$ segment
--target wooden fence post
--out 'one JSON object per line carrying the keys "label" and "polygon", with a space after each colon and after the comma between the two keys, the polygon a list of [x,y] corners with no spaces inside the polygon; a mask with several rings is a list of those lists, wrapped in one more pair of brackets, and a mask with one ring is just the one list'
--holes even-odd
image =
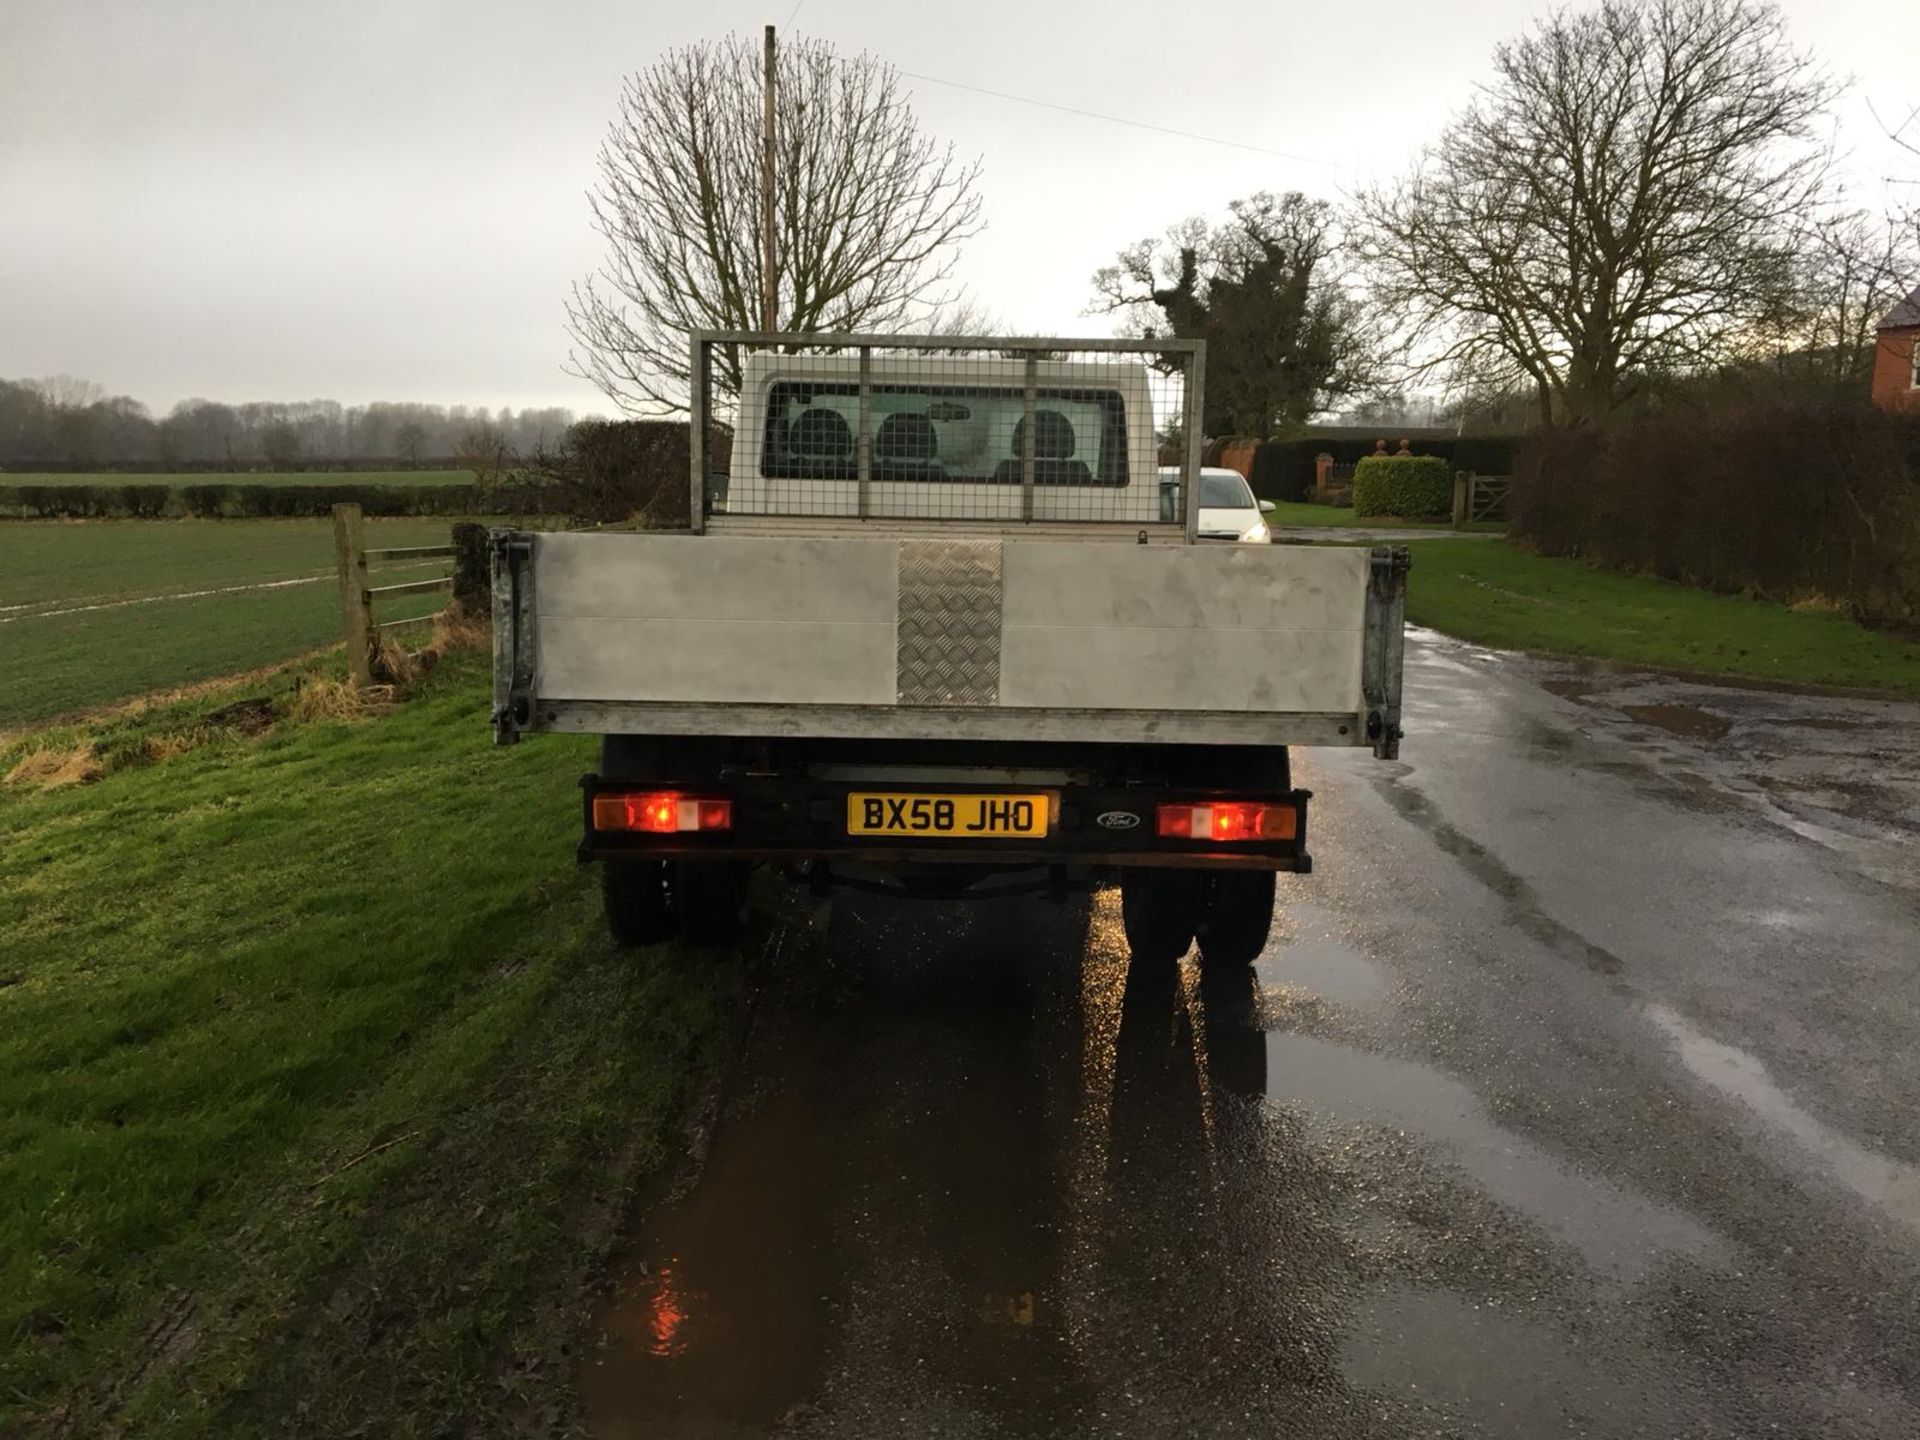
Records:
{"label": "wooden fence post", "polygon": [[463,521],[452,526],[453,567],[453,606],[467,619],[482,619],[491,615],[491,584],[489,564],[487,527],[480,523]]}
{"label": "wooden fence post", "polygon": [[1469,518],[1473,472],[1455,471],[1451,522],[1452,528],[1459,529],[1464,528]]}
{"label": "wooden fence post", "polygon": [[373,683],[372,665],[374,640],[371,609],[367,600],[367,568],[361,508],[356,504],[335,504],[332,509],[341,595],[343,624],[350,681],[357,688],[369,688]]}

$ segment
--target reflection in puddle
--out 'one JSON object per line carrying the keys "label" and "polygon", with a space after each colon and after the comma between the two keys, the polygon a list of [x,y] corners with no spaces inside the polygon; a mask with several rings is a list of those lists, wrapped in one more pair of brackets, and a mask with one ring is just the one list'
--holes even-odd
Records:
{"label": "reflection in puddle", "polygon": [[668,1358],[686,1353],[687,1342],[683,1332],[688,1316],[686,1300],[675,1281],[673,1265],[662,1265],[656,1275],[653,1293],[647,1308],[648,1324],[651,1340],[648,1350],[654,1356]]}
{"label": "reflection in puddle", "polygon": [[1402,1127],[1444,1147],[1453,1160],[1500,1204],[1525,1214],[1581,1252],[1591,1266],[1622,1278],[1636,1278],[1663,1252],[1701,1254],[1717,1247],[1716,1238],[1684,1213],[1575,1171],[1531,1140],[1497,1126],[1469,1087],[1432,1067],[1368,1053],[1302,1034],[1271,1032],[1266,1036],[1269,1096],[1306,1105],[1338,1118]]}
{"label": "reflection in puddle", "polygon": [[1674,1041],[1681,1059],[1703,1082],[1749,1106],[1756,1114],[1795,1141],[1844,1185],[1903,1224],[1920,1231],[1920,1169],[1872,1151],[1844,1137],[1799,1106],[1771,1080],[1762,1062],[1748,1052],[1708,1038],[1672,1009],[1656,1004],[1647,1006],[1647,1015]]}

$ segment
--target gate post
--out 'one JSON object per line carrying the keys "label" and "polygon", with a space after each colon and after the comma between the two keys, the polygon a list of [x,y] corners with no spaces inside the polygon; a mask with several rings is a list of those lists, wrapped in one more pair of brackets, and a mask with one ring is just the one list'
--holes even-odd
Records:
{"label": "gate post", "polygon": [[1455,471],[1451,523],[1454,529],[1464,529],[1470,515],[1473,473],[1466,471]]}
{"label": "gate post", "polygon": [[463,521],[452,526],[453,570],[453,605],[464,619],[485,619],[491,615],[491,586],[487,527],[479,523]]}
{"label": "gate post", "polygon": [[337,566],[341,591],[343,625],[350,682],[359,690],[372,686],[373,631],[371,609],[366,598],[367,572],[361,507],[348,503],[331,506],[335,537]]}

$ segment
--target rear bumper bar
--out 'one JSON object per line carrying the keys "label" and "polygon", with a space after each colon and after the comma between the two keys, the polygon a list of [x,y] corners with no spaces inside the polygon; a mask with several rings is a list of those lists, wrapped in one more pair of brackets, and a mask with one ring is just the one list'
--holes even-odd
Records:
{"label": "rear bumper bar", "polygon": [[[1307,823],[1309,791],[1293,790],[1279,794],[1067,785],[1043,787],[1058,802],[1046,836],[996,839],[849,835],[846,823],[847,796],[855,791],[924,789],[945,794],[1008,791],[1006,784],[914,786],[749,775],[696,783],[611,781],[591,773],[581,778],[583,833],[578,852],[581,861],[644,857],[800,861],[850,861],[881,865],[952,864],[994,869],[1045,866],[1233,868],[1306,872],[1311,869]],[[732,825],[727,831],[665,834],[595,830],[592,804],[597,795],[639,791],[670,791],[731,801]],[[1220,842],[1160,836],[1156,832],[1156,807],[1161,804],[1203,804],[1209,801],[1255,801],[1294,809],[1293,838]]]}

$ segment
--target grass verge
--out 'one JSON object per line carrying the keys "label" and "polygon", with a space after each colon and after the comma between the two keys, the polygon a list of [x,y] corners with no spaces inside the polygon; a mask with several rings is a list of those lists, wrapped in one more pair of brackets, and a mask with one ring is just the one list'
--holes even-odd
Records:
{"label": "grass verge", "polygon": [[1598,569],[1573,560],[1542,557],[1499,542],[1424,540],[1412,542],[1413,568],[1409,579],[1408,618],[1415,623],[1488,646],[1599,658],[1629,664],[1788,683],[1858,688],[1920,698],[1920,646],[1830,613],[1802,613],[1774,603],[1707,592],[1663,580]]}
{"label": "grass verge", "polygon": [[[1396,517],[1360,517],[1353,509],[1306,502],[1277,501],[1275,511],[1268,516],[1269,524],[1277,528],[1319,528],[1342,527],[1381,529],[1397,529],[1410,528],[1448,530],[1453,528],[1450,520],[1421,520]],[[1473,532],[1500,533],[1507,529],[1505,521],[1474,521],[1464,528]]]}
{"label": "grass verge", "polygon": [[[571,860],[574,777],[591,763],[583,742],[554,737],[496,750],[487,731],[484,657],[453,655],[408,700],[373,719],[294,721],[301,700],[284,674],[256,688],[272,723],[229,734],[205,722],[237,701],[203,699],[125,719],[143,755],[88,786],[0,785],[0,1434],[484,1434],[543,1402],[542,1374],[572,1321],[541,1298],[572,1296],[634,1178],[662,1156],[676,1108],[713,1060],[738,975],[729,961],[689,965],[672,951],[614,953],[602,938],[590,886]],[[144,743],[197,734],[191,747]]]}
{"label": "grass verge", "polygon": [[1349,508],[1294,501],[1276,501],[1274,511],[1267,515],[1268,524],[1277,528],[1313,528],[1351,526],[1355,524],[1354,512]]}

